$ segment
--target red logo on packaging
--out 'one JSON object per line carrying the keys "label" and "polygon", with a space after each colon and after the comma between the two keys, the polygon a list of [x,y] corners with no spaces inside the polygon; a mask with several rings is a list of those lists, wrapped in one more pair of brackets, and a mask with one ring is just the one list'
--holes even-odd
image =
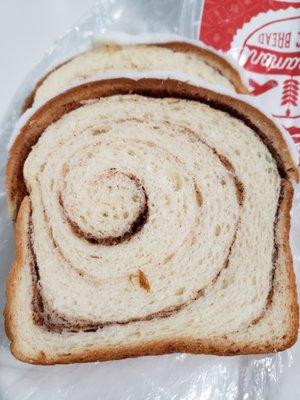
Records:
{"label": "red logo on packaging", "polygon": [[300,2],[292,1],[258,0],[225,0],[221,2],[217,0],[204,0],[199,38],[207,44],[232,55],[244,69],[245,74],[248,79],[248,84],[252,95],[257,96],[257,102],[270,112],[292,137],[297,145],[300,154],[300,80]]}

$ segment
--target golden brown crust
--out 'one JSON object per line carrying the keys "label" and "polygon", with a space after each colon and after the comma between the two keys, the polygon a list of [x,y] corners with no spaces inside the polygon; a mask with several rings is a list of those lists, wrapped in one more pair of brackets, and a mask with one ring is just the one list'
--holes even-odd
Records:
{"label": "golden brown crust", "polygon": [[37,82],[34,87],[32,91],[25,99],[21,112],[22,114],[28,109],[32,107],[34,102],[35,96],[38,89],[43,83],[49,75],[61,67],[68,62],[72,60],[71,59],[59,64],[54,68],[51,70],[40,79]]}
{"label": "golden brown crust", "polygon": [[222,75],[226,77],[233,85],[237,93],[244,94],[249,94],[249,91],[243,83],[240,75],[238,71],[224,58],[207,49],[202,48],[185,42],[171,42],[169,43],[153,44],[153,46],[162,47],[170,49],[174,51],[184,52],[189,53],[195,54],[201,57],[211,66],[215,69]]}
{"label": "golden brown crust", "polygon": [[[158,43],[148,44],[148,46],[161,47],[169,49],[175,51],[195,54],[203,58],[206,62],[229,80],[235,88],[237,93],[245,94],[249,94],[249,91],[243,83],[240,75],[238,71],[224,58],[207,49],[202,48],[189,43],[183,42],[171,42],[167,43]],[[50,71],[43,77],[37,82],[33,90],[25,100],[24,104],[22,108],[22,114],[29,108],[33,105],[36,92],[50,74],[73,59],[72,58],[58,65]],[[77,54],[74,58],[79,56]]]}
{"label": "golden brown crust", "polygon": [[13,332],[17,331],[14,327],[13,313],[15,309],[15,305],[16,297],[17,286],[20,281],[21,277],[21,270],[24,264],[27,250],[25,240],[24,229],[27,225],[27,221],[26,221],[29,209],[29,198],[26,196],[23,200],[20,209],[16,223],[15,228],[15,260],[9,272],[6,289],[6,305],[4,311],[5,331],[8,338],[13,341],[14,339]]}
{"label": "golden brown crust", "polygon": [[283,338],[284,346],[283,350],[292,346],[297,340],[299,324],[299,309],[297,291],[296,279],[293,267],[293,260],[290,245],[290,235],[291,217],[290,213],[292,205],[294,190],[292,184],[287,179],[284,183],[284,189],[282,202],[280,203],[279,216],[277,227],[277,234],[281,234],[282,252],[283,250],[289,285],[286,290],[290,293],[289,299],[290,301],[290,319],[291,321],[289,333]]}
{"label": "golden brown crust", "polygon": [[105,97],[117,94],[138,94],[153,97],[172,97],[181,98],[204,102],[216,108],[236,114],[237,118],[241,117],[254,128],[262,132],[269,148],[273,149],[281,169],[288,177],[297,181],[299,177],[297,168],[294,164],[286,143],[276,125],[261,112],[252,106],[228,95],[220,94],[210,90],[174,80],[165,80],[145,78],[136,81],[128,78],[118,78],[92,82],[74,87],[50,100],[37,110],[22,128],[9,153],[6,177],[6,184],[9,208],[11,216],[15,219],[19,207],[23,198],[27,194],[23,176],[23,165],[30,150],[47,126],[59,119],[63,115],[83,105],[80,103],[85,100]]}
{"label": "golden brown crust", "polygon": [[39,355],[34,359],[28,357],[17,350],[12,345],[11,349],[14,356],[21,361],[34,364],[43,365],[65,364],[74,363],[79,363],[116,360],[128,358],[152,355],[161,355],[175,353],[204,354],[205,355],[231,356],[236,355],[262,354],[282,351],[293,345],[294,341],[288,344],[280,345],[269,343],[261,347],[257,346],[245,345],[224,339],[223,341],[218,338],[214,340],[192,340],[188,339],[169,342],[170,341],[150,342],[135,346],[113,347],[105,349],[87,349],[81,352],[70,354],[64,354],[51,358],[47,358],[46,354],[41,351]]}

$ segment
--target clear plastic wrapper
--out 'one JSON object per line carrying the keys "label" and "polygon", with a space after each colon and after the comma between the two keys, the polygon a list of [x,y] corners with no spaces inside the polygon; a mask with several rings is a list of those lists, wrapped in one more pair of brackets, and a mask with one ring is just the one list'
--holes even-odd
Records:
{"label": "clear plastic wrapper", "polygon": [[[2,318],[0,334],[0,398],[4,400],[50,400],[70,399],[75,400],[84,398],[109,400],[120,399],[136,400],[140,399],[171,400],[224,400],[248,400],[281,399],[280,387],[293,363],[293,355],[295,348],[278,354],[255,356],[221,357],[180,354],[132,359],[108,362],[44,367],[21,363],[13,358],[9,350],[9,342],[5,335]],[[5,303],[5,287],[7,274],[14,257],[14,237],[13,226],[7,212],[4,183],[7,154],[7,146],[24,101],[34,86],[37,80],[58,63],[91,46],[97,36],[104,33],[122,31],[132,34],[149,33],[176,33],[194,39],[198,37],[201,1],[193,0],[165,0],[160,2],[156,0],[143,1],[129,0],[101,0],[96,3],[94,8],[75,26],[49,48],[41,61],[21,85],[12,102],[2,123],[0,141],[0,247],[1,261],[0,278],[1,309]],[[300,222],[294,217],[300,214],[300,191],[297,187],[292,212],[291,243],[294,259],[294,269],[299,272],[300,264],[300,245],[299,240]]]}

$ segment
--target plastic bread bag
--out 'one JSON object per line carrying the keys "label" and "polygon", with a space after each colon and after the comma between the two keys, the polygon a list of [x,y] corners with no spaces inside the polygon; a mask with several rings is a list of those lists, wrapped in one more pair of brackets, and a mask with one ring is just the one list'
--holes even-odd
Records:
{"label": "plastic bread bag", "polygon": [[[7,159],[7,146],[22,108],[25,99],[41,77],[57,64],[90,47],[104,35],[120,32],[131,34],[179,34],[196,40],[200,37],[205,43],[225,52],[236,58],[245,70],[247,81],[256,101],[268,105],[268,110],[280,125],[285,126],[285,135],[291,134],[297,141],[297,128],[300,124],[297,114],[297,75],[293,69],[289,76],[274,70],[275,51],[270,44],[272,32],[279,34],[281,28],[287,35],[272,39],[275,44],[287,43],[295,47],[292,36],[295,29],[296,6],[268,1],[251,1],[252,7],[246,7],[249,2],[198,0],[147,0],[104,0],[97,2],[87,15],[49,48],[40,62],[24,81],[9,107],[2,123],[0,141],[1,145],[0,164],[1,193],[0,200],[1,309],[5,303],[5,287],[7,274],[14,257],[14,235],[12,223],[8,216],[4,186],[5,167]],[[177,354],[98,363],[51,366],[47,367],[25,364],[14,359],[9,350],[9,342],[5,335],[2,318],[0,336],[0,398],[8,400],[39,399],[80,399],[84,398],[113,400],[118,399],[196,400],[243,399],[247,400],[278,399],[286,398],[283,390],[296,359],[295,354],[300,352],[299,343],[289,350],[276,354],[248,356],[225,357]],[[297,273],[300,267],[300,242],[296,232],[300,230],[299,221],[295,216],[300,214],[300,190],[296,188],[292,213],[291,243],[294,260],[294,268]],[[295,49],[284,49],[287,65],[292,69]],[[262,58],[265,65],[269,57],[274,68],[258,66],[257,60]],[[276,20],[277,11],[279,19],[287,21],[284,26],[271,23]],[[268,31],[258,30],[266,21]],[[265,56],[269,47],[271,56]],[[275,103],[279,98],[280,104]]]}

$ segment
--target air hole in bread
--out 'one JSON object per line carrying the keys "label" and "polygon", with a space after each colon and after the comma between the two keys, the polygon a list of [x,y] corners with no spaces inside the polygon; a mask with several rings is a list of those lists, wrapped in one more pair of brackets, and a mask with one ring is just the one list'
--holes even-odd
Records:
{"label": "air hole in bread", "polygon": [[176,296],[180,296],[183,295],[186,289],[183,287],[184,288],[179,288],[177,291],[176,289],[176,293],[175,291]]}
{"label": "air hole in bread", "polygon": [[218,225],[216,225],[215,232],[215,236],[219,236],[221,232],[221,227],[218,223]]}

